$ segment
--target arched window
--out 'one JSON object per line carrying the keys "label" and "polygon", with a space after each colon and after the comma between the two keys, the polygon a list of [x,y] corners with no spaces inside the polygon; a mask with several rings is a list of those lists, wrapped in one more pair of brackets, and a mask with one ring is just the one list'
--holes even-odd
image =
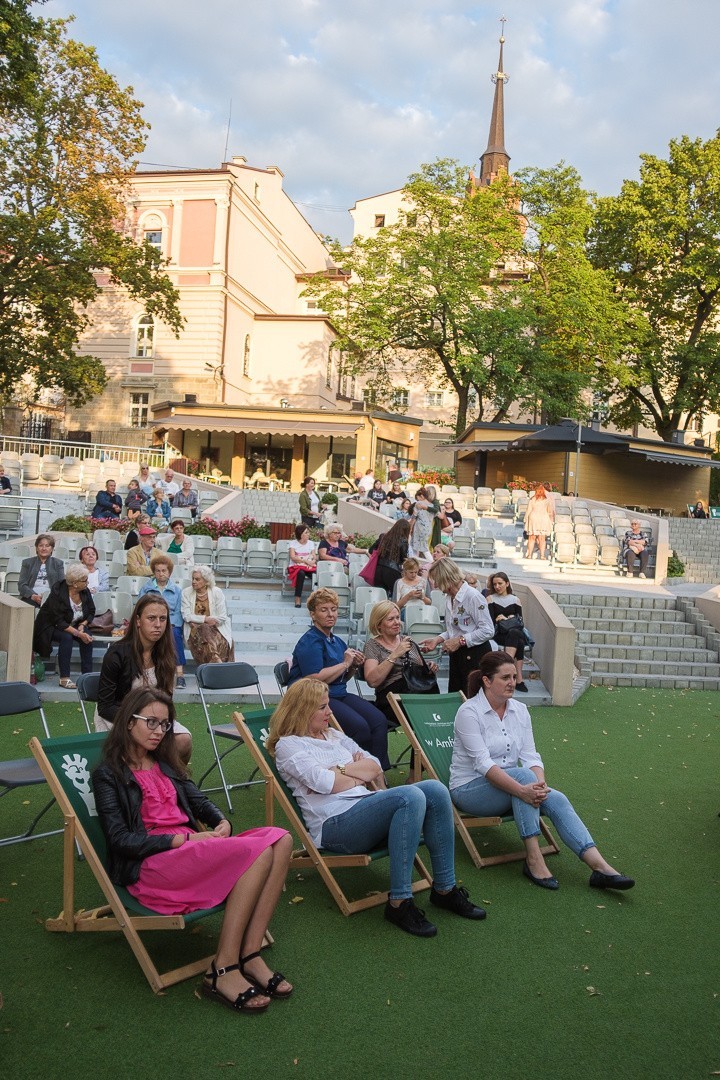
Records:
{"label": "arched window", "polygon": [[250,335],[246,333],[244,341],[243,362],[243,366],[242,370],[243,376],[250,377]]}
{"label": "arched window", "polygon": [[136,357],[152,357],[154,348],[154,320],[152,316],[148,315],[144,315],[138,320],[136,332],[135,353]]}

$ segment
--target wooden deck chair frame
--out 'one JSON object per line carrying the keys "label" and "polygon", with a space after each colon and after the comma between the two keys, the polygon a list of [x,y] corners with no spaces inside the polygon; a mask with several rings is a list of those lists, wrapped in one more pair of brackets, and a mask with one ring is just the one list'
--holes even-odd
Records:
{"label": "wooden deck chair frame", "polygon": [[[453,719],[459,705],[467,699],[462,692],[442,695],[404,695],[388,694],[388,701],[408,739],[413,750],[411,778],[413,782],[419,781],[424,770],[429,778],[436,779],[448,786],[430,760],[424,747],[412,727],[412,707],[414,703],[426,706],[431,704],[435,713],[444,707],[453,709]],[[459,811],[453,804],[453,814],[456,828],[474,865],[480,869],[490,866],[525,859],[525,849],[483,858],[469,832],[470,828],[495,827],[512,820],[512,815],[481,817],[469,815]],[[543,855],[557,853],[560,849],[542,817],[539,826],[548,844],[540,848]]]}
{"label": "wooden deck chair frame", "polygon": [[[368,853],[345,855],[324,851],[316,846],[309,835],[300,811],[289,789],[278,775],[273,762],[258,743],[246,721],[269,723],[274,708],[245,714],[237,712],[233,714],[235,724],[266,782],[265,797],[266,825],[274,825],[274,803],[278,804],[304,847],[293,852],[290,869],[303,869],[315,867],[343,915],[347,916],[386,903],[389,893],[385,890],[357,900],[348,899],[332,871],[343,868],[366,867],[388,854],[387,849],[377,849]],[[421,878],[412,883],[412,892],[416,893],[430,888],[432,876],[417,854],[413,863]],[[333,717],[330,722],[336,729],[341,730]]]}
{"label": "wooden deck chair frame", "polygon": [[[30,748],[62,812],[64,820],[63,859],[63,908],[57,918],[46,919],[45,928],[52,932],[122,932],[153,991],[158,993],[170,986],[203,973],[208,969],[212,955],[164,973],[159,971],[140,938],[140,931],[161,930],[181,930],[207,916],[222,911],[224,904],[183,915],[163,915],[142,906],[124,888],[114,885],[107,872],[102,858],[88,831],[91,815],[86,800],[94,801],[86,778],[98,759],[106,733],[40,740],[31,738]],[[107,902],[96,908],[75,910],[75,847],[76,841]],[[67,786],[62,782],[54,761],[70,760],[77,767],[84,763],[85,768],[70,770],[78,778],[75,782],[66,774]],[[273,939],[267,934],[266,941],[270,945]]]}

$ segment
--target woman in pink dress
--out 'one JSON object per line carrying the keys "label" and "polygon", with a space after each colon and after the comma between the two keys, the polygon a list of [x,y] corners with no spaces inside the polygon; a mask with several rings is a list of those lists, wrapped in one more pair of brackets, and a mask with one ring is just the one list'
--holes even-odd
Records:
{"label": "woman in pink dress", "polygon": [[[143,905],[162,914],[182,914],[226,903],[217,951],[203,982],[203,994],[237,1011],[264,1012],[272,999],[287,998],[293,988],[280,972],[272,972],[260,954],[261,945],[284,884],[292,850],[291,836],[283,829],[270,827],[252,829],[233,837],[230,823],[190,780],[179,757],[172,734],[175,711],[171,696],[151,686],[130,691],[117,713],[104,746],[102,763],[93,772],[93,788],[98,814],[107,842],[110,879],[126,888]],[[200,832],[199,822],[208,828]]]}

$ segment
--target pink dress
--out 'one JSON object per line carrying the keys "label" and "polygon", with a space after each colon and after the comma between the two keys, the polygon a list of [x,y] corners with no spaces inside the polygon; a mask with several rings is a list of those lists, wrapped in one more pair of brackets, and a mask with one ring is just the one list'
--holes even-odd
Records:
{"label": "pink dress", "polygon": [[[141,904],[161,914],[184,914],[197,910],[212,907],[225,901],[238,879],[264,850],[286,835],[286,830],[275,827],[260,827],[226,838],[217,837],[201,841],[187,841],[179,847],[152,855],[142,861],[139,880],[127,889]],[[143,792],[141,814],[148,834],[192,834],[187,817],[179,807],[175,788],[156,763],[151,770],[132,771]]]}

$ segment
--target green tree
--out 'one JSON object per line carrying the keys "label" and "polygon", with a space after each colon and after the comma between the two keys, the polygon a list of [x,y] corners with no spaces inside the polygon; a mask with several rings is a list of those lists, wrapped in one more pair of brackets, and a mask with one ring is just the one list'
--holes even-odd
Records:
{"label": "green tree", "polygon": [[454,428],[459,435],[467,426],[469,393],[475,392],[480,417],[505,419],[512,404],[553,415],[576,414],[585,407],[582,393],[593,384],[600,359],[615,350],[616,306],[606,276],[589,264],[585,250],[586,231],[592,216],[590,197],[582,189],[576,172],[563,164],[549,171],[529,170],[519,178],[500,177],[492,184],[468,193],[467,170],[450,161],[440,161],[411,176],[403,191],[406,208],[397,224],[372,237],[356,239],[349,251],[334,250],[335,259],[351,275],[345,287],[317,278],[309,287],[334,321],[347,372],[366,376],[382,401],[404,373],[414,378],[440,377],[455,390],[459,402]]}
{"label": "green tree", "polygon": [[625,181],[618,196],[599,199],[591,249],[594,262],[610,274],[619,297],[623,300],[632,329],[622,361],[607,368],[610,416],[620,426],[647,422],[665,441],[705,413],[720,411],[720,329],[717,322],[720,292],[720,132],[706,142],[685,136],[670,142],[668,160],[642,154],[639,181]]}
{"label": "green tree", "polygon": [[80,336],[90,320],[90,306],[99,292],[96,274],[102,272],[178,333],[182,323],[175,290],[164,271],[160,255],[148,244],[139,245],[122,233],[125,210],[124,198],[137,156],[144,146],[147,126],[130,88],[122,89],[113,76],[100,67],[95,50],[68,37],[66,22],[40,20],[33,29],[34,63],[11,94],[1,82],[0,135],[0,396],[11,397],[21,383],[62,390],[72,403],[81,403],[101,391],[107,379],[100,359],[76,352]]}

